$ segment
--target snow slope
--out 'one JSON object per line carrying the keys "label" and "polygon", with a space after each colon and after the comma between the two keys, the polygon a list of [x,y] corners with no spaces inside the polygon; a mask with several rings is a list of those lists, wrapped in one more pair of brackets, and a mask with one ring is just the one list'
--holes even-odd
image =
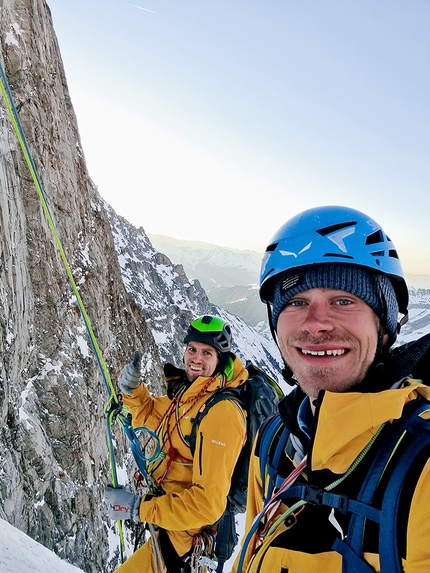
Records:
{"label": "snow slope", "polygon": [[[35,541],[16,528],[0,518],[0,573],[84,573],[84,571],[61,559],[48,549]],[[237,531],[242,536],[244,527],[244,515],[239,515],[237,519]],[[239,550],[239,544],[235,549],[234,555],[227,563],[225,567],[225,571],[229,571]]]}

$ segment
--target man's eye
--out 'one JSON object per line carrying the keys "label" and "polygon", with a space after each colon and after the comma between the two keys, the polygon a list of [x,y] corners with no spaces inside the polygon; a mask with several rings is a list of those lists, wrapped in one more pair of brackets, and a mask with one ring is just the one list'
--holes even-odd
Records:
{"label": "man's eye", "polygon": [[350,304],[350,301],[346,299],[341,299],[337,301],[340,306],[346,306]]}
{"label": "man's eye", "polygon": [[303,306],[303,301],[299,300],[291,300],[288,304],[289,306],[298,307]]}

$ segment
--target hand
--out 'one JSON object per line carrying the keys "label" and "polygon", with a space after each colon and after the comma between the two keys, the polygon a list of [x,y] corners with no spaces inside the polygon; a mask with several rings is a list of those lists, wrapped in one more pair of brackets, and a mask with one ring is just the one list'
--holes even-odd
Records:
{"label": "hand", "polygon": [[141,361],[141,357],[139,352],[135,350],[132,362],[125,365],[121,371],[118,380],[118,385],[122,392],[128,395],[132,394],[133,389],[137,388],[141,383],[141,376],[140,371]]}
{"label": "hand", "polygon": [[124,488],[124,486],[119,486],[116,488],[109,484],[105,489],[105,501],[108,507],[108,515],[110,519],[117,520],[126,520],[130,519],[137,523],[139,522],[139,511],[141,496],[136,495]]}

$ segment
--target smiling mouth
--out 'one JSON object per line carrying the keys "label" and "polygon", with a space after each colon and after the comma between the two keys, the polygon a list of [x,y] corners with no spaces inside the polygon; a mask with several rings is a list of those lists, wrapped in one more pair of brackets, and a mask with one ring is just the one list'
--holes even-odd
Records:
{"label": "smiling mouth", "polygon": [[314,356],[340,356],[346,353],[348,349],[338,349],[318,350],[318,351],[299,348],[299,350],[302,354]]}

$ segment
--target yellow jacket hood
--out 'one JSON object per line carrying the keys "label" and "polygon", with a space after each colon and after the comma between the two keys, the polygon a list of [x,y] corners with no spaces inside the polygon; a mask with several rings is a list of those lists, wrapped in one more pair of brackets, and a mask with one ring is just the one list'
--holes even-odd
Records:
{"label": "yellow jacket hood", "polygon": [[[340,474],[344,473],[375,434],[379,427],[384,423],[401,417],[404,405],[420,396],[430,401],[430,388],[422,384],[418,381],[406,378],[402,383],[400,388],[392,389],[376,393],[339,393],[325,392],[318,414],[317,428],[314,440],[312,459],[312,469],[317,470],[325,468]],[[344,423],[347,419],[351,423]]]}

